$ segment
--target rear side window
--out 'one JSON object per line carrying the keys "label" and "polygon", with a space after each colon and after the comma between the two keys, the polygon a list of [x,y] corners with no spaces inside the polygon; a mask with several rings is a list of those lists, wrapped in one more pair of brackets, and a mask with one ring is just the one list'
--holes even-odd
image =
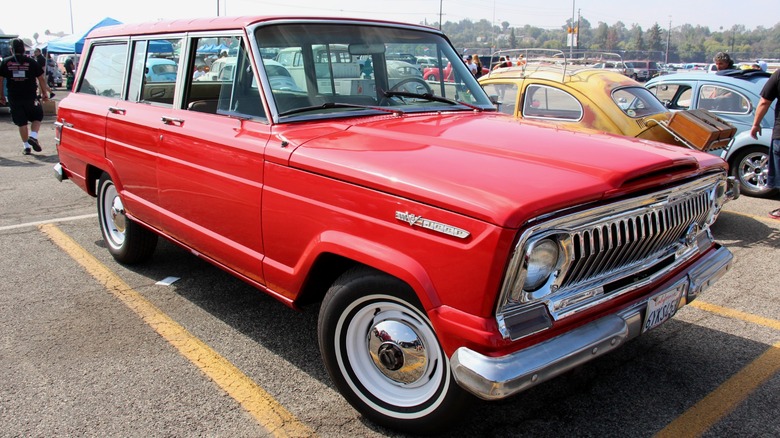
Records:
{"label": "rear side window", "polygon": [[723,112],[739,114],[746,114],[751,111],[750,102],[744,95],[732,89],[724,87],[711,85],[705,85],[700,88],[698,108],[705,109],[716,112]]}
{"label": "rear side window", "polygon": [[531,118],[575,121],[581,119],[583,114],[583,108],[579,101],[574,97],[568,93],[559,89],[545,86],[533,85],[529,85],[526,89],[524,97],[523,110],[522,114],[524,118]]}
{"label": "rear side window", "polygon": [[178,74],[178,62],[173,52],[181,45],[181,39],[161,39],[157,40],[140,40],[134,42],[130,82],[128,90],[128,99],[135,101],[168,105],[172,105],[176,90],[176,81]]}
{"label": "rear side window", "polygon": [[90,94],[113,98],[120,98],[122,94],[125,72],[127,61],[127,43],[97,45],[92,47],[83,78],[77,89],[77,93]]}

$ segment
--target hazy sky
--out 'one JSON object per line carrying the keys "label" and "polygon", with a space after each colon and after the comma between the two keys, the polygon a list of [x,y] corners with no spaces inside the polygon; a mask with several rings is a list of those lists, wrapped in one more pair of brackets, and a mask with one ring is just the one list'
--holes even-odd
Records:
{"label": "hazy sky", "polygon": [[680,0],[623,1],[617,0],[467,0],[398,0],[384,1],[360,0],[131,0],[127,1],[69,0],[33,0],[25,13],[18,13],[13,9],[24,9],[24,2],[16,1],[4,8],[14,13],[0,13],[0,29],[6,33],[30,37],[36,32],[43,35],[45,31],[82,32],[107,16],[126,23],[172,19],[216,16],[218,6],[220,15],[269,15],[284,14],[375,18],[414,23],[426,21],[430,24],[438,22],[441,4],[442,21],[459,21],[466,18],[476,21],[486,19],[497,24],[507,20],[513,28],[528,25],[544,28],[558,28],[578,12],[595,27],[600,21],[612,25],[621,20],[627,27],[637,23],[645,30],[657,23],[666,30],[670,21],[673,27],[684,23],[709,27],[713,31],[730,29],[735,25],[744,25],[748,30],[761,26],[769,28],[780,22],[778,11],[778,0],[748,0],[743,3],[730,0],[710,0],[706,1]]}

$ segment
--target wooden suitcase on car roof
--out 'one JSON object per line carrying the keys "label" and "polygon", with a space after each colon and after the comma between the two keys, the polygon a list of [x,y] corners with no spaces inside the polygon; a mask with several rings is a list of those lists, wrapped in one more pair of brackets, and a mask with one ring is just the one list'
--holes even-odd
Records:
{"label": "wooden suitcase on car roof", "polygon": [[707,151],[726,147],[736,133],[736,128],[724,120],[719,118],[707,110],[699,109],[674,112],[668,123],[668,128],[698,150]]}

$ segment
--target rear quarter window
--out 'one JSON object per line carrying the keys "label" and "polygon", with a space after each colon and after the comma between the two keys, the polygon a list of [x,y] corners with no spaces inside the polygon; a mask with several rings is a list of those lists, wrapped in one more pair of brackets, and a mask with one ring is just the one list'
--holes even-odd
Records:
{"label": "rear quarter window", "polygon": [[122,94],[127,58],[127,43],[117,43],[92,46],[83,78],[77,89],[77,93],[90,94],[113,98],[120,98]]}
{"label": "rear quarter window", "polygon": [[579,101],[572,95],[562,90],[546,86],[531,85],[526,88],[523,100],[524,100],[522,114],[524,118],[548,119],[557,120],[577,121],[581,119],[583,114],[583,108]]}

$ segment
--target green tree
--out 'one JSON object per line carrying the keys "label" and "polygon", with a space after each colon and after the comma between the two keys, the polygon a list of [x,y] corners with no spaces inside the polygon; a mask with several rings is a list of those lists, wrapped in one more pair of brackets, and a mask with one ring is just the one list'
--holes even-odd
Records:
{"label": "green tree", "polygon": [[662,41],[662,30],[657,22],[650,28],[648,32],[647,37],[648,48],[653,51],[661,51],[665,47]]}

